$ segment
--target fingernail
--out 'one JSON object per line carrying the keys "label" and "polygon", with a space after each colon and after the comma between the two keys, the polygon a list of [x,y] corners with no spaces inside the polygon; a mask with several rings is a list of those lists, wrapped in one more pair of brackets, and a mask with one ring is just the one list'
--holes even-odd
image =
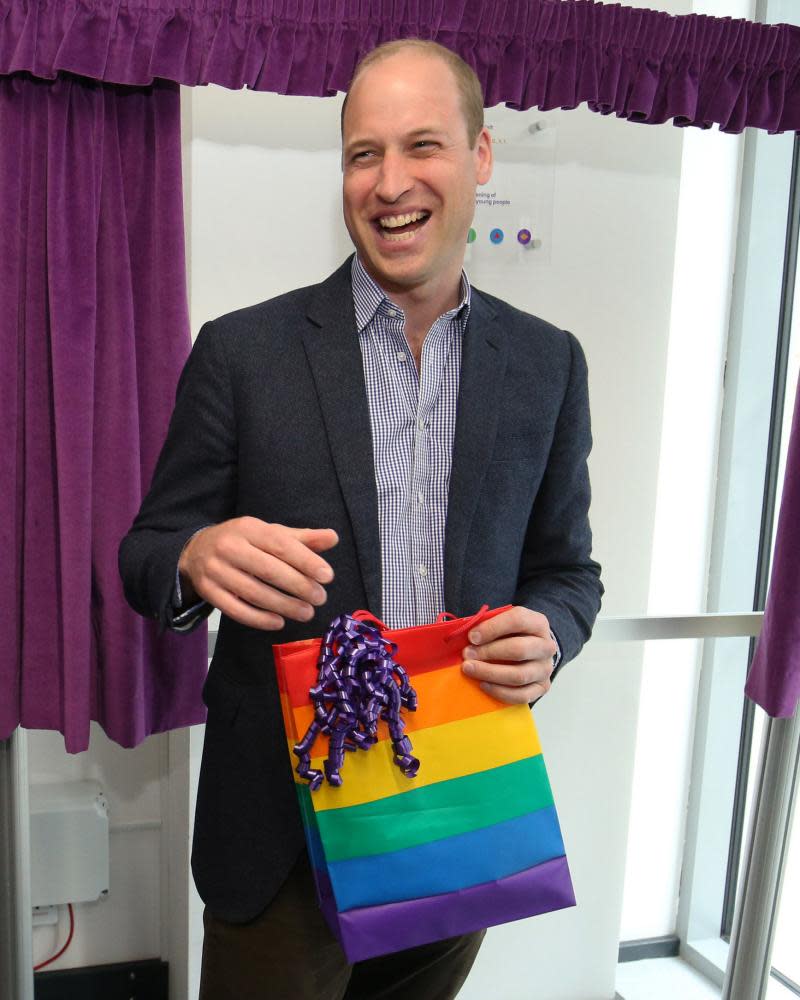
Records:
{"label": "fingernail", "polygon": [[481,637],[479,631],[472,631],[469,635],[469,639],[471,643],[476,644],[480,643]]}
{"label": "fingernail", "polygon": [[475,668],[474,664],[470,662],[465,662],[462,668],[464,673],[468,675],[474,674]]}
{"label": "fingernail", "polygon": [[477,658],[477,651],[474,647],[469,646],[464,649],[463,653],[465,658]]}
{"label": "fingernail", "polygon": [[321,583],[329,583],[333,578],[333,572],[331,568],[326,566],[319,570],[316,575],[316,579]]}

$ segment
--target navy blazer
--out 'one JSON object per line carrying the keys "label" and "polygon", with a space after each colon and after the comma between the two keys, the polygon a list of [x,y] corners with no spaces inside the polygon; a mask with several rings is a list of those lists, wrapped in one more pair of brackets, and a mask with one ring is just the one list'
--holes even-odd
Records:
{"label": "navy blazer", "polygon": [[[192,866],[200,895],[219,918],[243,922],[260,912],[279,888],[303,846],[303,834],[293,786],[271,655],[271,644],[322,634],[334,615],[363,607],[381,615],[381,575],[377,504],[369,415],[352,298],[350,259],[324,282],[224,316],[203,326],[180,379],[173,416],[149,493],[119,552],[126,597],[136,610],[171,626],[175,571],[182,547],[197,527],[244,515],[293,526],[335,528],[341,541],[324,556],[336,572],[325,604],[308,623],[288,622],[280,633],[257,631],[223,616],[204,694],[208,713],[195,823]],[[589,636],[602,596],[598,564],[591,559],[587,458],[591,445],[585,358],[575,337],[475,289],[465,333],[445,539],[445,604],[457,616],[474,613],[481,605],[521,604],[545,613],[559,642],[564,662],[575,656]]]}

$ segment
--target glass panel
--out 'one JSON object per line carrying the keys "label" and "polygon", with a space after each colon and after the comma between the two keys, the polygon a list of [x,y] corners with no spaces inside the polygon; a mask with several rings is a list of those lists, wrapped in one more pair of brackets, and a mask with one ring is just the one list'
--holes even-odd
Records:
{"label": "glass panel", "polygon": [[[708,610],[728,612],[753,609],[762,525],[762,515],[782,290],[783,268],[794,137],[750,133],[744,159],[741,194],[740,229],[733,288],[719,448],[717,493],[709,573]],[[774,432],[780,434],[780,420]]]}
{"label": "glass panel", "polygon": [[786,865],[772,958],[773,969],[794,984],[800,993],[800,924],[800,821],[798,821],[798,811],[796,807],[789,842]]}

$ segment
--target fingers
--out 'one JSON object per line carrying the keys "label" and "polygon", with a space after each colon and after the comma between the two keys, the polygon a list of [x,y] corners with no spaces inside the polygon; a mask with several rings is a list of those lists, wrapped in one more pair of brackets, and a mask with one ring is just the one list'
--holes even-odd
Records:
{"label": "fingers", "polygon": [[551,684],[552,660],[539,660],[517,665],[510,665],[487,662],[482,660],[467,660],[463,665],[462,672],[480,682],[481,688],[497,699],[509,703],[527,703],[538,699],[550,689]]}
{"label": "fingers", "polygon": [[499,701],[509,704],[530,704],[536,701],[549,691],[550,687],[549,681],[547,684],[535,684],[524,687],[509,687],[485,683],[481,685],[488,694]]}
{"label": "fingers", "polygon": [[210,584],[204,598],[211,604],[227,616],[247,626],[264,630],[278,630],[284,627],[286,621],[279,615],[253,606],[240,599],[230,592],[218,586]]}
{"label": "fingers", "polygon": [[[325,603],[327,596],[325,588],[317,581],[276,556],[249,545],[241,554],[241,560],[236,564],[240,574],[251,582],[246,591],[241,590],[230,580],[231,589],[250,602],[262,606],[267,606],[258,598],[263,592],[262,584],[266,583],[310,605],[319,606]],[[282,613],[282,609],[275,609]]]}
{"label": "fingers", "polygon": [[549,684],[552,670],[552,661],[533,661],[518,665],[508,665],[477,660],[469,660],[464,663],[463,670],[466,675],[487,683],[511,687],[524,687],[533,684]]}
{"label": "fingers", "polygon": [[317,551],[325,551],[338,543],[338,535],[331,529],[297,529],[278,524],[264,522],[254,518],[245,518],[244,533],[252,545],[288,564],[306,576],[323,584],[328,583],[333,579],[333,571],[329,564],[317,554]]}
{"label": "fingers", "polygon": [[526,661],[551,659],[557,654],[557,647],[548,630],[546,637],[533,636],[529,635],[509,636],[478,645],[469,646],[464,649],[464,659],[479,659],[484,661],[521,663]]}
{"label": "fingers", "polygon": [[278,524],[267,523],[251,517],[243,517],[206,528],[191,539],[182,553],[178,570],[188,578],[197,594],[242,624],[264,629],[281,629],[287,618],[298,621],[309,621],[313,616],[315,606],[322,606],[328,598],[323,584],[333,580],[333,568],[317,553],[332,548],[339,540],[333,529],[297,529]]}
{"label": "fingers", "polygon": [[[280,616],[297,621],[308,621],[314,616],[314,607],[323,605],[328,597],[325,590],[319,585],[298,577],[305,582],[300,588],[301,590],[314,589],[313,599],[306,600],[293,596],[295,592],[283,587],[274,586],[245,572],[231,570],[226,577],[225,588],[234,596],[254,607],[272,612]],[[295,572],[290,570],[285,574],[279,568],[275,575],[279,577]]]}
{"label": "fingers", "polygon": [[298,539],[315,552],[322,552],[334,547],[338,542],[338,534],[332,529],[314,529],[304,528],[302,529],[291,528],[287,529]]}
{"label": "fingers", "polygon": [[522,606],[516,606],[492,618],[482,622],[469,632],[469,641],[473,646],[483,644],[505,636],[521,634],[549,637],[549,622],[545,615]]}
{"label": "fingers", "polygon": [[469,634],[470,645],[464,649],[464,673],[480,682],[482,689],[499,700],[509,703],[528,703],[536,700],[549,690],[554,657],[559,649],[551,636],[548,619],[543,614],[524,607],[516,606],[476,626]]}

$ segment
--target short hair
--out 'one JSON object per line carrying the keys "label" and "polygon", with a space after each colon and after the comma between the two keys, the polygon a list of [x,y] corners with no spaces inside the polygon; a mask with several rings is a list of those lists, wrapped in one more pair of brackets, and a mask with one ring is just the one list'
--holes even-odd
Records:
{"label": "short hair", "polygon": [[360,76],[373,65],[404,51],[413,49],[441,60],[451,69],[458,89],[470,147],[474,146],[480,132],[484,125],[484,98],[481,85],[475,72],[461,57],[451,50],[433,41],[417,38],[404,38],[385,43],[373,49],[360,59],[356,66],[341,109],[341,132],[344,136],[344,116],[350,92]]}

